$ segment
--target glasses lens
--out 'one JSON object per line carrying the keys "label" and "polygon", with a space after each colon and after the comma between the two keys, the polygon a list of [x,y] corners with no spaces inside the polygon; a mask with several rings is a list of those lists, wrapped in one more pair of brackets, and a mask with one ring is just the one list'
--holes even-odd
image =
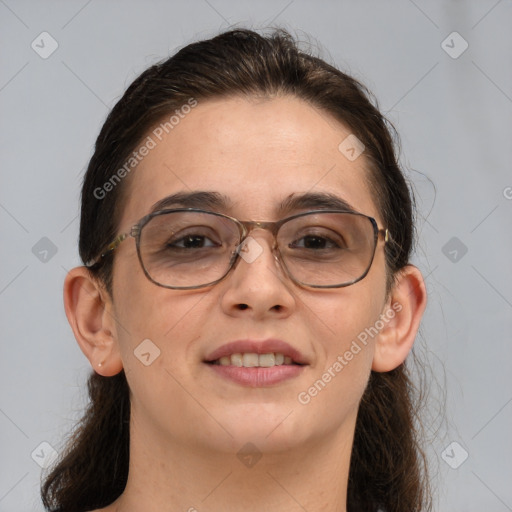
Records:
{"label": "glasses lens", "polygon": [[[229,219],[212,213],[187,211],[157,214],[144,225],[140,233],[139,250],[144,269],[153,281],[164,286],[180,288],[204,286],[219,280],[228,272],[240,242],[240,232],[237,224]],[[277,236],[278,247],[287,271],[298,282],[312,286],[341,286],[358,281],[365,275],[371,264],[376,244],[376,228],[369,218],[361,215],[346,213],[321,213],[305,214],[285,222],[281,227]]]}
{"label": "glasses lens", "polygon": [[298,281],[304,284],[314,286],[339,286],[352,283],[363,277],[370,267],[376,244],[376,234],[374,225],[369,218],[361,215],[346,213],[315,213],[298,217],[289,221],[282,226],[278,234],[278,244],[285,265],[291,275]]}
{"label": "glasses lens", "polygon": [[221,278],[228,271],[234,251],[239,244],[240,236],[238,225],[229,219],[211,213],[193,212],[172,212],[154,216],[141,230],[139,245],[141,260],[146,271],[153,281],[165,286],[178,287],[191,287],[209,284]]}

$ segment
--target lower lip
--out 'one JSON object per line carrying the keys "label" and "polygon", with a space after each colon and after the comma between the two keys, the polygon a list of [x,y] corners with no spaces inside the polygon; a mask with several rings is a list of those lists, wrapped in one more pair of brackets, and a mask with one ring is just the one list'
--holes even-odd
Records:
{"label": "lower lip", "polygon": [[231,380],[241,385],[249,387],[265,387],[275,385],[297,376],[304,370],[305,366],[299,365],[281,365],[270,367],[247,367],[225,366],[214,364],[208,364],[218,375]]}

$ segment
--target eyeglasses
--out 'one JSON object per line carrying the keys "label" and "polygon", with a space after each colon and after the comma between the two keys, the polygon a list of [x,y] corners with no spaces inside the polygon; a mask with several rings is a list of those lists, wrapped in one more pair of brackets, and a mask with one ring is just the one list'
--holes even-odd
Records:
{"label": "eyeglasses", "polygon": [[143,270],[148,279],[158,286],[174,289],[196,289],[213,285],[224,279],[234,267],[240,257],[249,262],[263,249],[254,239],[248,238],[249,233],[255,229],[269,230],[274,237],[273,254],[291,280],[300,285],[315,288],[337,288],[351,285],[363,279],[369,272],[380,236],[387,243],[390,235],[387,229],[378,229],[375,219],[360,213],[335,210],[320,210],[297,214],[275,222],[242,221],[220,213],[193,208],[157,210],[144,217],[126,233],[120,234],[95,260],[85,265],[89,267],[99,264],[104,256],[113,251],[128,237],[135,238],[138,257]]}

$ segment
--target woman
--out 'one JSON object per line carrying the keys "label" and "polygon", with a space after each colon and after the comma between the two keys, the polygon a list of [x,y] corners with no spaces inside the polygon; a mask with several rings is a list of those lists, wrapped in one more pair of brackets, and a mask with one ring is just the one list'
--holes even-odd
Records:
{"label": "woman", "polygon": [[421,272],[409,262],[413,233],[411,197],[395,155],[390,129],[362,84],[301,49],[284,30],[265,37],[249,30],[236,30],[185,47],[171,58],[148,69],[131,85],[109,115],[101,131],[83,183],[79,250],[84,265],[70,270],[64,284],[65,311],[79,345],[95,371],[89,378],[90,406],[62,457],[43,484],[42,495],[47,510],[72,511],[316,511],[420,511],[431,507],[424,461],[415,427],[416,401],[404,362],[410,353],[427,300]]}

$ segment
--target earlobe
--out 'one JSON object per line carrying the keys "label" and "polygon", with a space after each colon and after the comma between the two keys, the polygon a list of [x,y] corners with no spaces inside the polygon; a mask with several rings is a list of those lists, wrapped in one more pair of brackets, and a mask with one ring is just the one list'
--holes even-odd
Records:
{"label": "earlobe", "polygon": [[78,344],[96,372],[105,376],[111,376],[120,372],[123,367],[119,351],[115,322],[112,312],[112,303],[108,294],[102,285],[92,277],[87,268],[82,266],[71,269],[65,278],[63,294],[65,310],[68,321],[72,329]]}
{"label": "earlobe", "polygon": [[418,268],[413,265],[406,265],[396,277],[395,283],[391,292],[383,314],[388,320],[376,338],[375,349],[372,370],[379,372],[386,372],[394,369],[404,362],[412,347],[426,306],[427,298],[426,290],[423,278]]}

